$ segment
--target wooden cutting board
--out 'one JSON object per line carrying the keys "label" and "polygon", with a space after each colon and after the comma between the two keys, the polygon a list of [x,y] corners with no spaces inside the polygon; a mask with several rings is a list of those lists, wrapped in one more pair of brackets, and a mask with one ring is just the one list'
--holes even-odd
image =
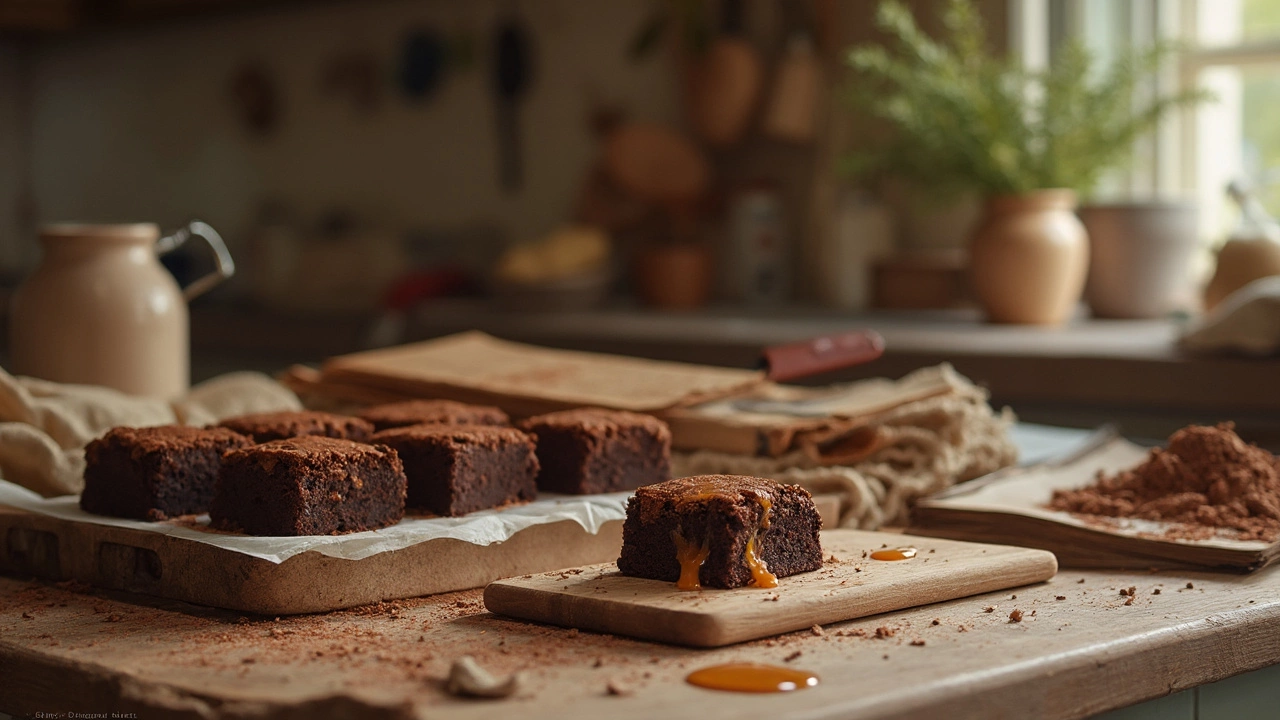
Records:
{"label": "wooden cutting board", "polygon": [[[817,571],[780,579],[777,589],[742,588],[731,590],[678,591],[673,583],[621,576],[613,563],[502,580],[487,585],[484,595],[485,606],[496,614],[562,626],[695,647],[717,647],[851,619],[1045,581],[1055,575],[1058,561],[1047,551],[867,531],[833,530],[822,532],[822,545],[829,562]],[[884,547],[914,546],[919,553],[913,560],[877,561],[863,555]]]}
{"label": "wooden cutting board", "polygon": [[499,577],[615,559],[620,545],[621,521],[608,521],[593,535],[576,522],[566,521],[530,526],[501,543],[478,545],[454,539],[437,539],[353,561],[306,551],[278,563],[188,539],[132,529],[74,521],[0,506],[0,573],[59,581],[74,580],[105,588],[130,591],[257,614],[282,615],[327,611],[382,601],[480,587]]}

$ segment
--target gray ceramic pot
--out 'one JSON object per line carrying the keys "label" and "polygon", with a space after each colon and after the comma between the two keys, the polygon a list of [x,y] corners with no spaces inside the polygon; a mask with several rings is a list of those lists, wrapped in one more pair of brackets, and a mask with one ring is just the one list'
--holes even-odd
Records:
{"label": "gray ceramic pot", "polygon": [[1090,265],[1085,297],[1095,316],[1107,318],[1159,318],[1181,310],[1193,309],[1195,305],[1191,273],[1194,256],[1199,247],[1197,206],[1192,202],[1155,201],[1081,206],[1078,213],[1088,233],[1090,244]]}

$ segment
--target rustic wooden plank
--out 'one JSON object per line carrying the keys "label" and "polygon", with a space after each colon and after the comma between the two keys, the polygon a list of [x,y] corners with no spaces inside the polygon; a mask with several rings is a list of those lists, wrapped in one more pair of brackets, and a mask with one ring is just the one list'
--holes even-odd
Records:
{"label": "rustic wooden plank", "polygon": [[[1043,584],[826,626],[821,637],[808,631],[712,650],[688,650],[501,619],[483,611],[478,590],[407,601],[385,608],[242,622],[233,614],[115,593],[86,594],[0,577],[0,695],[13,713],[117,707],[157,717],[252,718],[339,717],[358,711],[388,717],[470,718],[502,713],[517,717],[733,717],[782,714],[819,718],[1079,718],[1280,662],[1280,576],[1273,567],[1247,576],[1200,573],[1063,573]],[[697,667],[728,661],[783,662],[797,653],[789,665],[818,673],[824,682],[812,690],[772,698],[703,691],[683,684],[683,676]],[[527,681],[515,698],[494,702],[465,702],[444,695],[440,683],[452,658],[469,653],[495,672],[527,671]],[[630,687],[635,694],[619,698],[605,693],[610,680]],[[1013,608],[1025,611],[1022,623],[1008,621]],[[1118,591],[1135,585],[1133,605]],[[893,635],[875,638],[881,626]]]}
{"label": "rustic wooden plank", "polygon": [[[676,589],[672,583],[624,576],[611,564],[586,567],[574,572],[545,573],[495,581],[484,590],[485,605],[491,612],[515,618],[694,647],[717,647],[820,625],[1044,581],[1054,576],[1058,564],[1051,553],[999,545],[983,545],[867,531],[834,530],[822,532],[822,544],[829,561],[819,570],[781,579],[776,589],[747,588],[685,592]],[[916,547],[919,555],[906,561],[880,561],[867,558],[868,553],[887,545]]]}
{"label": "rustic wooden plank", "polygon": [[[0,694],[7,712],[24,713],[117,708],[148,717],[202,718],[475,717],[709,717],[777,715],[829,718],[1080,718],[1280,662],[1280,576],[1273,567],[1247,576],[1200,573],[1065,572],[1046,583],[825,626],[820,636],[808,631],[712,650],[692,650],[502,619],[484,611],[476,590],[370,608],[268,620],[244,620],[233,614],[111,592],[87,594],[0,577]],[[816,672],[823,680],[817,688],[782,696],[743,696],[691,688],[682,679],[695,668],[734,660],[783,664]],[[494,672],[526,671],[522,691],[504,701],[463,701],[444,694],[441,681],[452,658],[469,653]],[[606,694],[611,680],[635,691],[625,698]],[[1025,612],[1021,623],[1008,621],[1014,607]],[[1137,587],[1132,606],[1119,589]]]}

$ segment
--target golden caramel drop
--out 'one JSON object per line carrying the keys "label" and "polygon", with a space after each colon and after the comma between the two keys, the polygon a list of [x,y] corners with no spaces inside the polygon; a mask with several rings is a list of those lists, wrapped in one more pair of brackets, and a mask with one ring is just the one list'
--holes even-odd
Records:
{"label": "golden caramel drop", "polygon": [[903,548],[897,548],[876,550],[870,554],[871,559],[883,561],[898,561],[911,559],[915,557],[917,553],[916,548],[908,547]]}
{"label": "golden caramel drop", "polygon": [[679,590],[701,590],[700,571],[709,554],[709,548],[705,543],[697,546],[690,543],[677,531],[672,531],[672,538],[676,548],[676,557],[681,569],[680,576],[676,584]]}
{"label": "golden caramel drop", "polygon": [[765,562],[759,557],[755,547],[755,536],[748,540],[745,552],[745,560],[752,574],[751,586],[762,588],[774,588],[778,586],[778,578],[770,572]]}
{"label": "golden caramel drop", "polygon": [[810,672],[781,667],[752,663],[733,663],[700,669],[686,676],[686,681],[696,686],[711,689],[739,692],[764,693],[787,692],[815,687],[819,682],[819,677]]}

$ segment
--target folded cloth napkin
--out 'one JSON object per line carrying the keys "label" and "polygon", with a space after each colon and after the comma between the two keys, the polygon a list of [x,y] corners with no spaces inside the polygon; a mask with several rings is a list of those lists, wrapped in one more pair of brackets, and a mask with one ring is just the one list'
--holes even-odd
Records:
{"label": "folded cloth napkin", "polygon": [[246,372],[227,374],[193,387],[187,395],[174,402],[132,396],[105,387],[56,383],[27,377],[15,377],[0,369],[0,477],[24,486],[47,497],[80,492],[83,485],[83,446],[115,426],[139,427],[172,424],[206,425],[231,416],[255,412],[298,409],[302,406],[293,392],[263,374]]}
{"label": "folded cloth napkin", "polygon": [[1018,451],[1009,432],[1016,418],[1007,407],[998,413],[988,403],[988,392],[957,375],[953,392],[906,403],[864,420],[864,424],[849,436],[866,451],[847,455],[841,464],[831,465],[802,448],[779,457],[745,456],[705,450],[672,453],[672,470],[674,476],[721,473],[754,475],[800,485],[813,493],[832,493],[841,495],[840,526],[864,529],[906,524],[910,507],[917,498],[1016,463]]}

